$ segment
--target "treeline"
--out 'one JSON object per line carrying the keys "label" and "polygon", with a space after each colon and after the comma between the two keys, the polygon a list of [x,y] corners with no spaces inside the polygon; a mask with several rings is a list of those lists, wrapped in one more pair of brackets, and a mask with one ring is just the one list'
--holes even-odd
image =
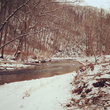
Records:
{"label": "treeline", "polygon": [[[70,56],[70,57],[75,55],[76,53],[85,55],[89,56],[94,55],[106,54],[110,54],[110,36],[109,32],[110,24],[110,13],[104,10],[105,9],[100,9],[88,6],[82,6],[74,4],[74,3],[68,3],[58,2],[55,0],[1,0],[0,3],[0,38],[1,56],[3,59],[4,52],[9,52],[13,54],[16,60],[19,56],[24,54],[28,56],[31,53],[36,54],[36,56],[40,56],[42,55],[46,56],[55,55],[61,56],[65,55]],[[75,3],[79,2],[79,1],[75,0]]]}

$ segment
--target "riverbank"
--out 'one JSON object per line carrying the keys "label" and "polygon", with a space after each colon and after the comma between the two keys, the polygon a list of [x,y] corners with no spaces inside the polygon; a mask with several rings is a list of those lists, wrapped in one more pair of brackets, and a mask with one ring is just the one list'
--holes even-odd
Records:
{"label": "riverbank", "polygon": [[[110,101],[110,84],[109,80],[105,81],[105,83],[101,83],[104,85],[103,86],[102,88],[99,84],[99,87],[94,87],[94,85],[98,83],[96,82],[101,82],[100,78],[110,78],[110,73],[109,75],[110,69],[109,56],[107,56],[103,61],[103,58],[100,58],[100,60],[96,65],[93,60],[89,60],[89,58],[82,59],[79,61],[82,61],[85,66],[80,68],[80,70],[76,72],[75,71],[67,74],[49,77],[50,78],[44,78],[27,81],[24,81],[0,85],[0,103],[1,101],[0,108],[2,110],[21,110],[19,109],[26,110],[70,110],[74,109],[79,110],[87,109],[87,110],[90,105],[96,109],[97,109],[97,102],[102,108],[99,109],[110,109],[110,105],[109,107]],[[83,91],[81,90],[84,85],[84,81],[85,83],[85,88],[83,88]],[[95,64],[91,65],[87,65],[91,62]],[[91,101],[92,102],[96,103],[92,105]],[[94,110],[91,107],[90,110]],[[100,80],[95,80],[98,79]],[[85,94],[83,93],[86,92]]]}
{"label": "riverbank", "polygon": [[67,110],[99,110],[109,110],[110,108],[110,63],[101,62],[100,64],[93,64],[91,63],[85,66],[81,67],[80,67],[79,71],[75,72],[77,73],[73,79],[73,81],[71,83],[72,87],[71,94],[71,100],[70,98],[69,103],[65,104],[67,105],[65,106],[69,108]]}
{"label": "riverbank", "polygon": [[21,110],[19,109],[26,110],[62,110],[66,109],[64,106],[68,101],[71,97],[71,87],[70,82],[72,81],[73,77],[76,73],[72,72],[74,73],[67,73],[69,74],[55,76],[48,78],[43,78],[34,80],[26,81],[17,82],[13,83],[5,84],[0,86],[0,109],[3,110]]}

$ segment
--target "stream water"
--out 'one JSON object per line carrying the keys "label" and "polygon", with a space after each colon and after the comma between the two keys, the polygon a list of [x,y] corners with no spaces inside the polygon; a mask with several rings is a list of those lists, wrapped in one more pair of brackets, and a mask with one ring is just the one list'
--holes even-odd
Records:
{"label": "stream water", "polygon": [[42,65],[40,66],[34,66],[33,68],[27,69],[16,70],[10,71],[0,71],[0,85],[6,83],[14,82],[18,81],[22,81],[27,80],[36,79],[44,77],[50,77],[55,75],[59,75],[69,73],[75,71],[80,67],[78,66],[82,66],[82,64],[77,61],[70,59],[66,59],[64,60],[54,60],[50,62],[40,64]]}

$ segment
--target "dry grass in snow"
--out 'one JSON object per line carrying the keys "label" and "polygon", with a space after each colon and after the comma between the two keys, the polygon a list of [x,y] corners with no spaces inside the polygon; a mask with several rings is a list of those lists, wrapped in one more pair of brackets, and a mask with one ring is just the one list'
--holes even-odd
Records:
{"label": "dry grass in snow", "polygon": [[110,68],[110,64],[105,63],[96,65],[93,65],[92,63],[88,65],[83,67],[80,67],[80,70],[76,72],[78,74],[73,78],[75,79],[71,82],[72,86],[72,92],[71,90],[72,97],[69,103],[67,103],[68,110],[109,110],[110,108]]}

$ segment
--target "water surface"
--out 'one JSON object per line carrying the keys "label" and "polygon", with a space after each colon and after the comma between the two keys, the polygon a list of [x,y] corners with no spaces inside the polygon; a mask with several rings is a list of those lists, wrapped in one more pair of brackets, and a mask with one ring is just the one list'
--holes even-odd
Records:
{"label": "water surface", "polygon": [[68,73],[78,70],[79,66],[82,66],[82,64],[77,61],[70,59],[66,59],[64,60],[54,60],[50,62],[40,64],[42,65],[40,66],[34,66],[33,68],[25,69],[18,70],[4,71],[0,71],[0,84],[8,83],[12,82],[21,81],[27,80],[36,79],[44,77],[50,77],[55,75],[59,75]]}

